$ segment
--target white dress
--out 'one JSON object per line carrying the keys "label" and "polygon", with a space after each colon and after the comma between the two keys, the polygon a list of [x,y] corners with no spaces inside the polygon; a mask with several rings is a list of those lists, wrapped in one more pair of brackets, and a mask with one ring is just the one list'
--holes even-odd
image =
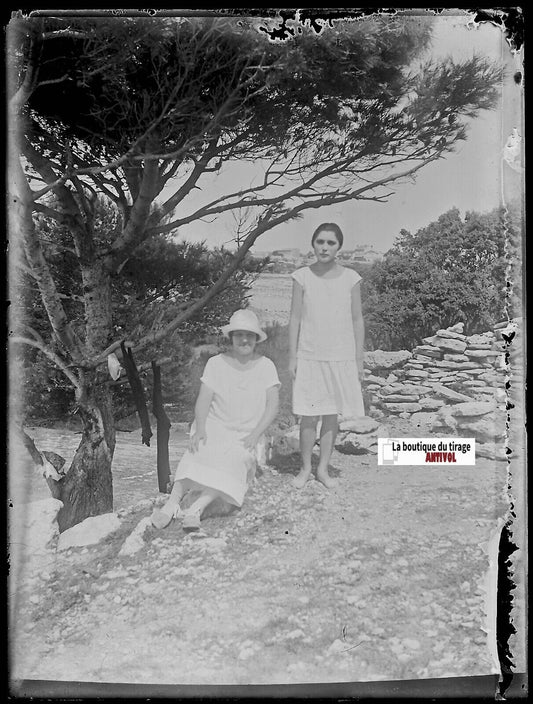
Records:
{"label": "white dress", "polygon": [[[245,449],[241,441],[256,428],[265,410],[267,389],[280,383],[275,366],[269,358],[261,357],[244,369],[237,369],[223,353],[209,359],[200,380],[213,391],[213,397],[206,421],[206,443],[201,443],[197,452],[186,451],[179,463],[173,480],[188,480],[187,487],[194,489],[208,488],[217,490],[228,503],[241,506],[250,480],[254,473],[256,465],[256,453]],[[195,430],[193,422],[191,433]]]}
{"label": "white dress", "polygon": [[296,376],[293,387],[293,411],[295,415],[306,416],[339,415],[348,418],[364,415],[364,407],[356,357],[356,349],[353,325],[351,301],[353,287],[362,279],[354,270],[342,267],[339,276],[332,278],[319,277],[307,266],[293,272],[292,277],[303,289],[302,315],[298,339]]}

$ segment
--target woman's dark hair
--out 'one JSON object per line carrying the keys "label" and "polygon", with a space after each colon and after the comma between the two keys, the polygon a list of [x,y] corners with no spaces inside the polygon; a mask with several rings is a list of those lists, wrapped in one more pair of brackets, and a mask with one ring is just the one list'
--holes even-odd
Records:
{"label": "woman's dark hair", "polygon": [[319,234],[324,231],[332,231],[335,235],[339,244],[339,248],[341,248],[343,244],[344,237],[341,228],[335,223],[322,223],[317,227],[312,236],[311,245],[313,246],[316,239]]}

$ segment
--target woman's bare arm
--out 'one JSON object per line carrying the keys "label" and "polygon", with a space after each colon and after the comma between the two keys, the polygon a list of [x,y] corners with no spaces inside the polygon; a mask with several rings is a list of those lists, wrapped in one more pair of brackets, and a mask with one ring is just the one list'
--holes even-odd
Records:
{"label": "woman's bare arm", "polygon": [[256,427],[243,441],[245,446],[249,449],[255,448],[259,439],[268,428],[276,417],[279,409],[279,384],[266,389],[266,400],[265,409]]}
{"label": "woman's bare arm", "polygon": [[289,372],[293,378],[296,370],[296,361],[298,340],[302,316],[303,300],[303,287],[297,281],[293,281],[291,307],[289,323]]}
{"label": "woman's bare arm", "polygon": [[207,417],[214,393],[206,384],[202,383],[200,389],[195,406],[195,433],[190,437],[189,449],[193,452],[197,451],[201,440],[205,442],[206,436],[206,428],[205,428]]}
{"label": "woman's bare arm", "polygon": [[365,334],[364,321],[362,311],[360,289],[360,282],[352,288],[351,298],[352,318],[356,350],[356,359],[358,368],[359,378],[362,379],[364,374],[364,346]]}

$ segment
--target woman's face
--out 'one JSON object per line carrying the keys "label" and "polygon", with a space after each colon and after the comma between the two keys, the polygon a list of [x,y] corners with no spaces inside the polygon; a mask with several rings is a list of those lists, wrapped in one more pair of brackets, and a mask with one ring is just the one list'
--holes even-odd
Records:
{"label": "woman's face", "polygon": [[253,354],[257,341],[257,335],[253,332],[242,330],[237,330],[232,332],[231,336],[232,346],[233,350],[240,356],[246,357]]}
{"label": "woman's face", "polygon": [[339,249],[341,248],[334,231],[328,230],[324,230],[319,232],[314,241],[313,246],[315,255],[318,261],[322,263],[328,263],[334,260]]}

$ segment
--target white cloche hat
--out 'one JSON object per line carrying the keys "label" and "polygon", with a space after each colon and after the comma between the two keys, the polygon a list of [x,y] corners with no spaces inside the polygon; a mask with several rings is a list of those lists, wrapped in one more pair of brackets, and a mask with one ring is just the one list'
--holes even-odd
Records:
{"label": "white cloche hat", "polygon": [[228,337],[230,332],[241,330],[252,332],[258,336],[258,342],[261,342],[267,339],[267,335],[265,333],[260,327],[257,317],[253,311],[245,309],[242,309],[235,312],[231,317],[229,323],[221,328],[224,335]]}

